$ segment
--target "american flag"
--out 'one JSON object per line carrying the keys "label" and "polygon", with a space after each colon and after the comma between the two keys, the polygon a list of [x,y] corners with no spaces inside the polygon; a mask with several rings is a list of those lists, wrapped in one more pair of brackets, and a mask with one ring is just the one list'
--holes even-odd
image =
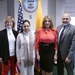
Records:
{"label": "american flag", "polygon": [[17,30],[18,32],[22,32],[23,28],[23,15],[21,3],[19,0],[19,4],[18,13],[18,17]]}

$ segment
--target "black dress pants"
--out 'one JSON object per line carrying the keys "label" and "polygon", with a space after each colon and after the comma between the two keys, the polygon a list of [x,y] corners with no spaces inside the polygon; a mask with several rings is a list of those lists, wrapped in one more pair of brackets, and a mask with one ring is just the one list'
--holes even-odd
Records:
{"label": "black dress pants", "polygon": [[74,75],[73,68],[74,70],[74,63],[72,59],[70,63],[65,63],[65,59],[64,61],[61,57],[60,51],[58,54],[57,67],[57,69],[58,75],[64,75],[64,66],[66,68],[67,74],[68,75]]}

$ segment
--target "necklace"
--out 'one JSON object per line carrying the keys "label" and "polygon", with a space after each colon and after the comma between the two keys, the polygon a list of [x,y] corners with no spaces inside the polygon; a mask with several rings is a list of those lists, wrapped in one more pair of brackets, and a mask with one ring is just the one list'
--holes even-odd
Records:
{"label": "necklace", "polygon": [[8,34],[11,35],[11,33]]}

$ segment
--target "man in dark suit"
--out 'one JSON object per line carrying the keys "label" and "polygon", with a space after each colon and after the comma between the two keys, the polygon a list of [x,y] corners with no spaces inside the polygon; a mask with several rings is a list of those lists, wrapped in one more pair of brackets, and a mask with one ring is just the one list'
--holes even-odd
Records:
{"label": "man in dark suit", "polygon": [[67,13],[65,13],[62,17],[62,25],[61,25],[57,27],[58,29],[59,34],[58,39],[58,56],[57,65],[57,69],[58,75],[64,75],[64,66],[65,66],[67,71],[67,75],[74,75],[73,68],[74,70],[74,59],[75,45],[75,26],[71,25],[70,22],[71,19],[69,14]]}

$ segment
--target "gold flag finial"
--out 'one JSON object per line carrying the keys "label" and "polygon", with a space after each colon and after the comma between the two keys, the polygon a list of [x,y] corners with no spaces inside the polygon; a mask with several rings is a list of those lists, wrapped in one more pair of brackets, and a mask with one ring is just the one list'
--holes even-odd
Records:
{"label": "gold flag finial", "polygon": [[39,0],[41,4],[42,4],[42,0]]}
{"label": "gold flag finial", "polygon": [[19,0],[21,4],[22,4],[22,0]]}

